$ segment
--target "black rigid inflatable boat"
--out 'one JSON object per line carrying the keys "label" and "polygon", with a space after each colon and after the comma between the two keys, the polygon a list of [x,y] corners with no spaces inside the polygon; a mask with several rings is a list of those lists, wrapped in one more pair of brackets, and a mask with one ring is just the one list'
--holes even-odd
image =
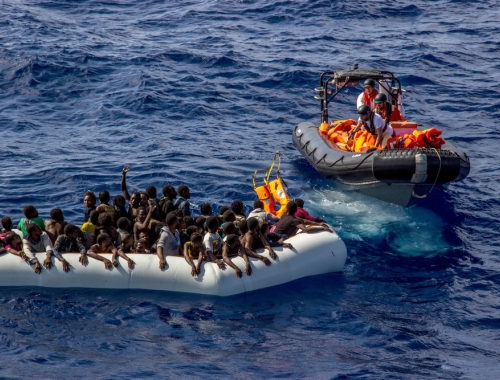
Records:
{"label": "black rigid inflatable boat", "polygon": [[[319,126],[305,121],[294,128],[292,140],[295,147],[320,174],[337,182],[343,190],[354,190],[381,200],[407,207],[428,196],[436,186],[465,179],[470,172],[470,161],[466,154],[448,141],[440,149],[430,148],[413,148],[376,150],[368,153],[352,152],[341,149],[324,134],[319,133]],[[315,90],[320,94],[316,97],[321,100],[321,123],[328,123],[328,104],[344,87],[356,85],[362,80],[370,78],[378,82],[381,89],[391,86],[401,91],[399,81],[391,72],[372,70],[360,70],[356,69],[323,73],[320,80],[320,87]]]}

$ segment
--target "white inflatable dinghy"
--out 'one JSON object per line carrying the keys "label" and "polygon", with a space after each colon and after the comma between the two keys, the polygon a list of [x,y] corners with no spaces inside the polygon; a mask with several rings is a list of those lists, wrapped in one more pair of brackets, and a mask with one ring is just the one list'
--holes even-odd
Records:
{"label": "white inflatable dinghy", "polygon": [[[166,261],[168,266],[164,271],[160,271],[158,257],[153,254],[131,254],[127,255],[136,263],[134,269],[128,269],[126,262],[118,257],[119,267],[106,270],[102,262],[89,258],[89,264],[85,267],[78,262],[79,254],[64,254],[64,258],[71,264],[70,272],[64,274],[61,263],[57,259],[53,259],[53,266],[51,270],[42,269],[41,274],[37,275],[30,266],[18,257],[11,254],[4,254],[0,259],[0,286],[33,286],[63,288],[143,289],[183,292],[221,296],[228,296],[252,291],[282,284],[305,277],[324,273],[342,271],[347,257],[345,244],[336,233],[322,231],[313,233],[300,233],[286,241],[295,247],[291,249],[280,247],[274,249],[278,256],[268,268],[259,260],[249,258],[253,272],[250,277],[244,273],[244,261],[241,257],[232,258],[233,262],[243,271],[243,278],[237,278],[234,270],[227,266],[225,270],[219,269],[216,264],[207,262],[202,264],[200,274],[196,277],[191,277],[191,268],[182,256],[167,256]],[[41,264],[45,258],[45,252],[37,255]],[[259,253],[269,257],[267,250],[259,250]],[[110,260],[112,254],[102,254]]]}

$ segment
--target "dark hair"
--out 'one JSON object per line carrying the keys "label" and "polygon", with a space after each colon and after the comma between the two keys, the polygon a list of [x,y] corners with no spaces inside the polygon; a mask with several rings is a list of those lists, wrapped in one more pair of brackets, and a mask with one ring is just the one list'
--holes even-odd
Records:
{"label": "dark hair", "polygon": [[298,198],[297,197],[294,201],[297,205],[298,207],[303,208],[304,204],[304,201],[302,199]]}
{"label": "dark hair", "polygon": [[195,225],[195,222],[191,216],[185,216],[183,217],[185,224],[186,222],[186,228],[191,227],[189,226]]}
{"label": "dark hair", "polygon": [[167,225],[168,226],[170,227],[172,225],[176,222],[177,222],[177,215],[175,213],[171,212],[166,217],[165,221]]}
{"label": "dark hair", "polygon": [[148,194],[149,198],[153,199],[157,197],[157,190],[155,186],[151,185],[150,185],[146,187],[145,192]]}
{"label": "dark hair", "polygon": [[14,232],[10,232],[6,234],[5,238],[5,242],[7,245],[11,245],[16,236],[19,236]]}
{"label": "dark hair", "polygon": [[149,201],[150,197],[149,194],[147,192],[143,191],[144,192],[140,192],[140,195],[145,195],[148,199]]}
{"label": "dark hair", "polygon": [[188,186],[186,185],[180,185],[177,190],[178,194],[182,196],[185,191],[189,190]]}
{"label": "dark hair", "polygon": [[90,190],[89,190],[85,192],[84,197],[85,198],[86,196],[90,196],[94,203],[95,205],[96,201],[96,196],[94,192]]}
{"label": "dark hair", "polygon": [[205,229],[205,223],[207,219],[205,216],[198,216],[200,217],[196,218],[195,223],[199,228],[204,229]]}
{"label": "dark hair", "polygon": [[225,235],[234,234],[237,232],[237,228],[235,224],[232,222],[228,222],[224,225],[223,230],[223,231]]}
{"label": "dark hair", "polygon": [[231,210],[230,209],[228,206],[224,205],[223,207],[222,205],[219,209],[219,215],[223,215],[227,210]]}
{"label": "dark hair", "polygon": [[60,222],[64,221],[64,218],[62,210],[59,208],[55,208],[50,211],[50,215],[52,219]]}
{"label": "dark hair", "polygon": [[232,210],[228,210],[224,212],[223,217],[223,221],[226,222],[232,222],[236,220],[236,216],[234,212]]}
{"label": "dark hair", "polygon": [[252,217],[247,220],[248,229],[251,230],[253,230],[257,228],[259,225],[259,221],[254,217]]}
{"label": "dark hair", "polygon": [[238,224],[238,228],[240,232],[241,235],[244,235],[247,231],[248,233],[248,228],[247,221],[245,220],[241,220]]}
{"label": "dark hair", "polygon": [[293,201],[291,201],[287,203],[286,208],[288,214],[291,215],[295,215],[295,212],[296,214],[298,208],[297,204]]}
{"label": "dark hair", "polygon": [[145,244],[146,243],[143,239],[139,239],[135,241],[134,244],[134,249],[136,249],[138,244],[141,243]]}
{"label": "dark hair", "polygon": [[33,232],[38,228],[41,228],[35,223],[29,223],[27,227],[26,228],[27,233],[29,236]]}
{"label": "dark hair", "polygon": [[89,221],[94,224],[98,224],[99,212],[95,210],[92,210],[89,214]]}
{"label": "dark hair", "polygon": [[242,201],[241,200],[237,200],[231,203],[231,210],[237,215],[244,215],[244,205]]}
{"label": "dark hair", "polygon": [[226,244],[231,245],[238,241],[239,241],[238,236],[234,234],[231,234],[226,237]]}
{"label": "dark hair", "polygon": [[106,190],[102,190],[99,194],[99,198],[101,202],[102,203],[107,204],[110,200],[110,195],[108,191]]}
{"label": "dark hair", "polygon": [[1,221],[2,226],[6,229],[12,229],[13,225],[11,218],[8,216],[6,216],[2,218]]}
{"label": "dark hair", "polygon": [[129,219],[125,217],[122,217],[118,219],[117,223],[117,227],[121,229],[126,230],[130,223]]}
{"label": "dark hair", "polygon": [[116,195],[113,200],[113,206],[119,208],[125,207],[126,203],[126,202],[125,198],[121,195]]}
{"label": "dark hair", "polygon": [[66,235],[71,234],[80,229],[75,225],[71,224],[67,224],[64,228],[64,234]]}
{"label": "dark hair", "polygon": [[199,228],[195,225],[190,225],[192,226],[187,227],[186,232],[188,235],[188,236],[192,236],[191,235],[198,232]]}
{"label": "dark hair", "polygon": [[112,238],[106,233],[101,233],[97,238],[97,244],[100,245],[109,238],[110,239]]}
{"label": "dark hair", "polygon": [[201,234],[197,233],[193,233],[190,237],[190,241],[193,243],[199,242],[203,241],[203,236],[202,238]]}
{"label": "dark hair", "polygon": [[102,212],[104,213],[100,213],[98,217],[98,224],[102,227],[110,227],[112,223],[112,219],[111,215],[106,212]]}
{"label": "dark hair", "polygon": [[203,216],[204,215],[212,215],[212,208],[210,204],[211,203],[205,202],[207,203],[203,203],[200,207],[200,210]]}
{"label": "dark hair", "polygon": [[24,207],[23,212],[23,213],[27,219],[32,219],[37,212],[36,208],[32,205],[28,205]]}
{"label": "dark hair", "polygon": [[[161,191],[166,198],[169,198],[172,193],[172,189],[175,194],[177,197],[177,192],[172,185],[165,185],[161,190]],[[175,196],[174,197],[175,199]]]}
{"label": "dark hair", "polygon": [[261,210],[264,206],[264,203],[259,199],[258,199],[256,200],[255,200],[253,205],[254,209],[261,208]]}
{"label": "dark hair", "polygon": [[207,228],[210,232],[214,232],[219,226],[218,218],[215,216],[211,216],[207,218],[205,223],[206,223]]}

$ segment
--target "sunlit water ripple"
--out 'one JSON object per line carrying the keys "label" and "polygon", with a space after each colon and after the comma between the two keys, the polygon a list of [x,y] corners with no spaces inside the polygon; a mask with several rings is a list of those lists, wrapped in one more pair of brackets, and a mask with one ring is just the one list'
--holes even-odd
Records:
{"label": "sunlit water ripple", "polygon": [[[223,299],[183,294],[143,291],[60,290],[31,288],[0,288],[0,378],[59,378],[63,376],[105,378],[265,378],[274,377],[334,379],[445,378],[500,378],[499,245],[499,182],[500,62],[499,7],[495,1],[373,2],[222,0],[198,2],[122,1],[3,1],[0,19],[0,120],[2,128],[0,187],[0,213],[19,221],[25,204],[35,204],[45,219],[52,207],[62,207],[67,220],[80,224],[83,216],[82,194],[89,189],[120,194],[121,167],[131,165],[130,189],[186,183],[192,190],[194,207],[208,200],[215,208],[241,198],[250,209],[254,196],[250,178],[254,170],[266,166],[277,148],[283,152],[283,174],[293,196],[304,198],[308,209],[331,223],[347,245],[349,255],[344,272],[309,278],[275,288]],[[319,109],[313,90],[322,71],[349,67],[356,62],[361,66],[390,70],[399,75],[406,90],[407,112],[411,119],[442,129],[445,137],[464,149],[471,158],[471,174],[466,180],[435,191],[415,208],[405,209],[351,193],[343,193],[313,170],[291,144],[291,130],[299,121],[319,121]],[[331,110],[332,117],[354,115],[355,97],[361,89],[350,89]]]}

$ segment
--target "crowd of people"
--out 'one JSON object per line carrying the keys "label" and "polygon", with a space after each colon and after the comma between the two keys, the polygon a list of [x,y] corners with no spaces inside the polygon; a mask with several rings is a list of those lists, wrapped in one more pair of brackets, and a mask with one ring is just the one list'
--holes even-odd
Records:
{"label": "crowd of people", "polygon": [[[15,227],[10,217],[5,215],[1,220],[2,228],[0,235],[0,253],[10,253],[27,262],[37,275],[42,272],[42,266],[34,253],[47,253],[42,265],[47,271],[53,267],[53,257],[61,263],[64,272],[70,272],[70,265],[62,254],[79,253],[79,262],[86,267],[90,258],[102,262],[107,270],[119,266],[118,256],[126,262],[129,269],[134,269],[135,263],[127,254],[154,254],[158,256],[160,270],[167,269],[166,256],[172,255],[183,256],[190,267],[192,276],[199,276],[203,262],[213,262],[222,270],[228,266],[233,269],[238,277],[242,277],[242,270],[232,262],[231,257],[241,256],[245,263],[244,273],[251,275],[250,257],[260,260],[267,266],[271,265],[269,258],[258,253],[258,249],[267,248],[271,260],[278,258],[272,247],[282,246],[293,248],[286,240],[297,233],[298,229],[307,232],[330,229],[322,219],[313,217],[303,208],[305,202],[299,198],[287,203],[287,213],[280,218],[265,210],[262,200],[256,200],[253,205],[254,210],[246,217],[244,203],[237,199],[228,206],[221,206],[215,216],[210,203],[203,203],[200,208],[201,215],[193,218],[189,200],[191,196],[189,186],[181,185],[176,189],[169,184],[162,187],[162,197],[158,197],[156,188],[151,185],[146,187],[145,191],[128,193],[126,178],[130,167],[125,167],[122,172],[121,187],[123,195],[116,195],[111,202],[109,191],[103,190],[96,196],[94,192],[88,190],[82,199],[85,206],[84,223],[80,226],[66,222],[62,210],[58,208],[51,209],[50,219],[43,221],[34,205],[27,205],[23,210],[24,216]],[[111,261],[100,254],[111,253]]]}

